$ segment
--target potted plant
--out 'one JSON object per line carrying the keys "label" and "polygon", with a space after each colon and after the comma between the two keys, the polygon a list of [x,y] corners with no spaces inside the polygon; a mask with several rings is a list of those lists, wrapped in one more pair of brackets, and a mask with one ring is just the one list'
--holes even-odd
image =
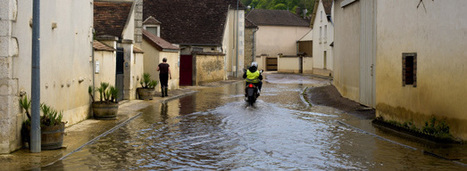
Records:
{"label": "potted plant", "polygon": [[[53,108],[43,103],[39,106],[42,113],[40,117],[41,141],[41,149],[46,150],[58,149],[62,148],[65,125],[65,122],[62,121],[63,116],[61,111],[59,112]],[[23,137],[25,141],[29,143],[29,139],[31,127],[31,116],[29,112],[31,106],[31,102],[26,96],[22,99],[20,99],[20,104],[21,108],[25,111],[26,115],[28,118],[23,124]]]}
{"label": "potted plant", "polygon": [[155,86],[157,86],[158,82],[155,80],[151,80],[150,75],[149,73],[144,73],[142,78],[140,82],[141,86],[142,87],[138,88],[137,89],[138,96],[140,100],[152,100],[156,93]]}
{"label": "potted plant", "polygon": [[118,89],[113,86],[109,86],[109,83],[103,82],[102,82],[97,90],[99,93],[99,101],[95,101],[94,98],[93,94],[94,90],[91,86],[89,87],[88,92],[90,94],[92,101],[92,108],[93,114],[96,119],[115,119],[117,115],[118,109],[118,104],[117,100],[118,94]]}

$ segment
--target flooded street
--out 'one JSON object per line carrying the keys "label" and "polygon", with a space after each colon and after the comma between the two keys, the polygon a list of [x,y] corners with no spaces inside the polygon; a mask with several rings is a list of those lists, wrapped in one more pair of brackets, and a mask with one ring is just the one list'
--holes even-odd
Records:
{"label": "flooded street", "polygon": [[342,112],[336,109],[322,106],[311,106],[303,99],[302,92],[307,87],[327,85],[327,80],[315,80],[305,76],[270,74],[264,86],[255,108],[247,107],[243,99],[243,83],[230,84],[219,87],[200,88],[198,93],[164,103],[152,106],[142,111],[142,115],[104,137],[43,170],[170,170],[174,169],[187,170],[294,170],[388,170],[462,170],[466,167],[450,161],[423,154],[416,144],[391,142],[388,137],[371,126],[371,120],[362,119]]}

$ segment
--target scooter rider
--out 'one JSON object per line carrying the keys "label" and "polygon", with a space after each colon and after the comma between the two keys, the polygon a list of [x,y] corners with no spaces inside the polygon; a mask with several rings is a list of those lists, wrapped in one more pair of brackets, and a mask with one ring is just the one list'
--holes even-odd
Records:
{"label": "scooter rider", "polygon": [[258,89],[259,90],[258,95],[261,90],[262,85],[262,81],[261,81],[263,78],[260,71],[258,71],[258,66],[257,62],[252,62],[251,65],[245,73],[244,71],[243,77],[245,80],[247,85],[250,83],[254,84]]}

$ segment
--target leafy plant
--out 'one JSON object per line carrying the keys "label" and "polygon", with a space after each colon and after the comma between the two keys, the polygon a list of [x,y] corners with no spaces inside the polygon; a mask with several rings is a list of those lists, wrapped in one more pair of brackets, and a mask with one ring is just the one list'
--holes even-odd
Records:
{"label": "leafy plant", "polygon": [[92,98],[92,102],[94,102],[94,98],[93,93],[94,91],[98,91],[99,93],[99,97],[100,103],[109,102],[116,103],[118,98],[118,89],[113,86],[109,85],[109,83],[105,82],[101,82],[100,87],[96,89],[94,89],[90,86],[89,85],[88,92]]}
{"label": "leafy plant", "polygon": [[28,119],[31,119],[31,116],[29,111],[31,110],[29,110],[31,107],[31,100],[27,98],[26,94],[24,97],[25,98],[20,99],[19,103],[22,109],[25,110],[26,116],[27,114]]}
{"label": "leafy plant", "polygon": [[448,136],[450,131],[450,129],[446,122],[443,120],[439,121],[434,117],[432,117],[429,122],[427,121],[426,120],[425,125],[422,129],[422,130],[424,133],[436,136]]}
{"label": "leafy plant", "polygon": [[140,83],[143,89],[144,88],[153,89],[156,85],[157,87],[158,82],[155,80],[151,80],[151,77],[149,73],[144,73],[140,82]]}
{"label": "leafy plant", "polygon": [[[44,126],[52,126],[57,125],[61,123],[63,118],[62,111],[59,112],[53,108],[43,103],[40,105],[40,109],[42,113],[40,120],[41,127]],[[24,110],[28,118],[25,122],[26,125],[30,125],[31,121],[31,116],[29,112],[31,107],[31,100],[26,97],[28,96],[24,96],[24,98],[20,99],[20,107]]]}
{"label": "leafy plant", "polygon": [[59,112],[53,108],[45,104],[41,104],[40,107],[43,114],[40,120],[41,126],[52,126],[60,124],[62,122],[63,114],[62,116],[62,111]]}

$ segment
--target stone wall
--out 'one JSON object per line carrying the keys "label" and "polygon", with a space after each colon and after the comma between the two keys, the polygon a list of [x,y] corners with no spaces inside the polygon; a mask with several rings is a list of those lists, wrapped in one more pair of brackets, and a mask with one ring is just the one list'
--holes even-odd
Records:
{"label": "stone wall", "polygon": [[201,83],[225,80],[225,73],[224,66],[225,54],[217,53],[195,53],[197,54],[193,54],[196,65],[195,74],[196,76],[195,81],[195,85],[199,85]]}
{"label": "stone wall", "polygon": [[15,20],[16,22],[17,4],[15,0],[0,0],[0,74],[0,146],[0,153],[8,153],[21,147],[21,138],[18,130],[21,129],[22,115],[20,114],[18,100],[19,102],[18,79],[13,76],[13,58],[18,57],[18,43],[16,38],[12,34],[12,25]]}

